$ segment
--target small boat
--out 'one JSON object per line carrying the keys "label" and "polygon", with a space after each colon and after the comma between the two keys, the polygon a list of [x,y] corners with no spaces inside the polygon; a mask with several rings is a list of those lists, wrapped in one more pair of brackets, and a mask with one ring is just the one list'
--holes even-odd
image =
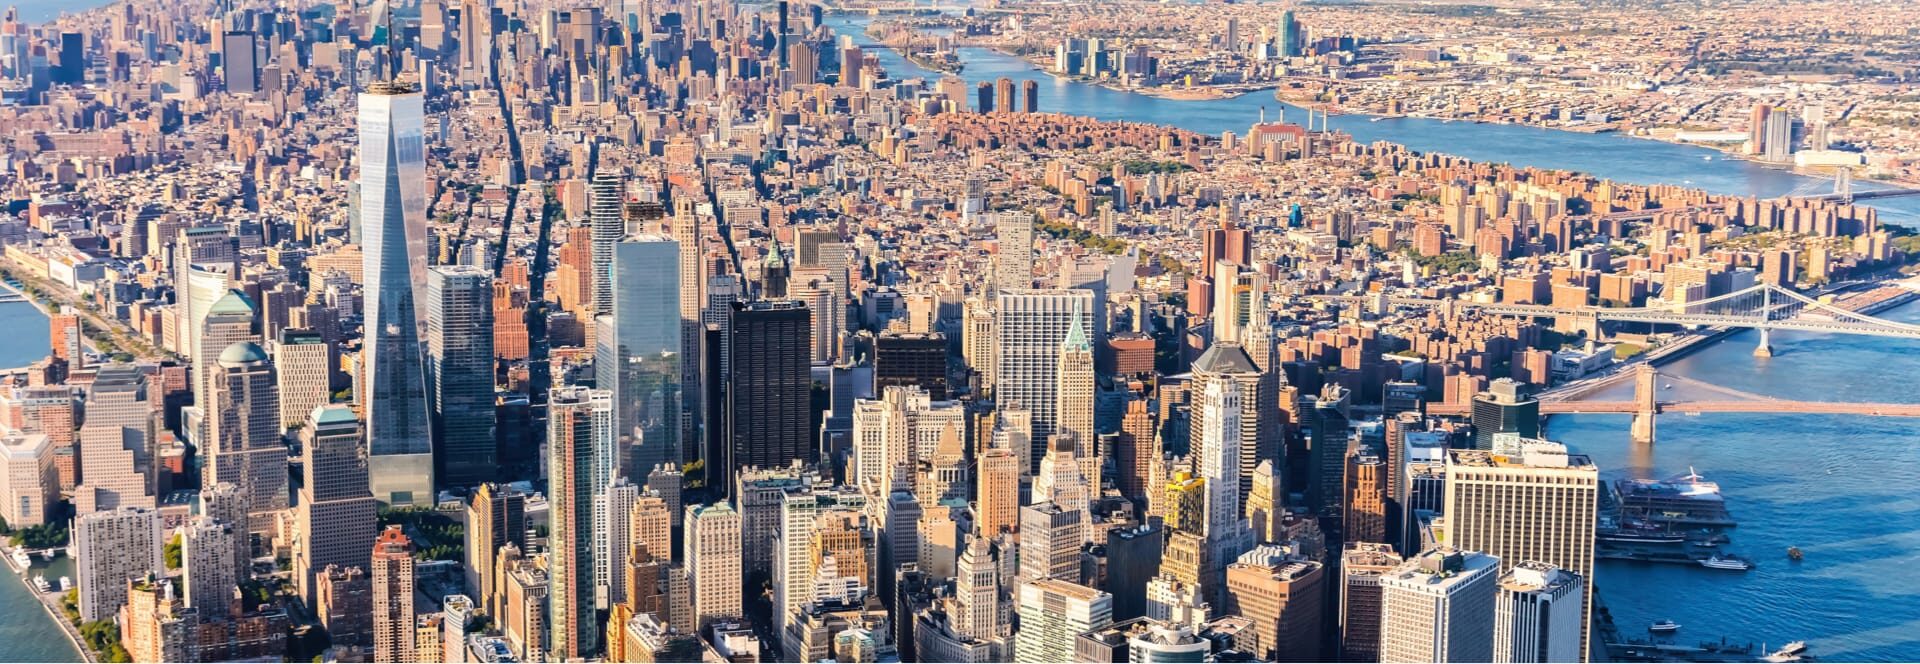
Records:
{"label": "small boat", "polygon": [[1670,620],[1662,620],[1650,624],[1648,628],[1648,632],[1659,633],[1673,633],[1682,626]]}
{"label": "small boat", "polygon": [[1382,117],[1375,117],[1371,119],[1370,118],[1369,122],[1378,122],[1384,119],[1386,119]]}
{"label": "small boat", "polygon": [[1807,644],[1803,641],[1794,641],[1763,658],[1765,662],[1779,663],[1804,661]]}
{"label": "small boat", "polygon": [[45,576],[37,575],[32,578],[32,583],[35,589],[41,593],[46,593],[51,591],[51,585],[46,581]]}
{"label": "small boat", "polygon": [[1704,161],[1710,161],[1714,158],[1710,155],[1707,155],[1702,157]]}
{"label": "small boat", "polygon": [[1699,562],[1701,566],[1711,569],[1738,571],[1746,571],[1754,568],[1752,563],[1737,556],[1723,556],[1715,555]]}
{"label": "small boat", "polygon": [[1788,547],[1787,552],[1788,558],[1793,561],[1799,561],[1803,559],[1803,551],[1797,547]]}
{"label": "small boat", "polygon": [[11,553],[10,557],[13,562],[24,571],[31,566],[31,557],[22,549],[16,548]]}
{"label": "small boat", "polygon": [[69,576],[62,576],[59,580],[59,590],[63,592],[73,589],[73,582]]}

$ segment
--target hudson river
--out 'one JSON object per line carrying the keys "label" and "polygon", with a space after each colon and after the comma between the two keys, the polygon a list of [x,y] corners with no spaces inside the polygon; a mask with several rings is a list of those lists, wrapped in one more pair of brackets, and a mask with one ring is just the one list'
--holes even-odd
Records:
{"label": "hudson river", "polygon": [[[1687,645],[1721,638],[1775,648],[1791,640],[1807,640],[1814,655],[1829,660],[1920,661],[1920,525],[1920,436],[1911,420],[1810,415],[1662,415],[1652,449],[1636,449],[1627,438],[1628,417],[1596,415],[1552,418],[1548,435],[1592,456],[1607,478],[1676,476],[1693,469],[1720,486],[1739,525],[1727,550],[1754,559],[1759,567],[1747,573],[1602,561],[1595,580],[1624,637],[1646,637],[1645,625],[1666,618],[1684,625],[1674,640]],[[1767,196],[1829,192],[1831,184],[1720,155],[1713,150],[1621,136],[1427,119],[1333,115],[1329,124],[1364,141],[1384,140],[1484,161],[1573,170],[1633,183],[1680,183],[1720,193]],[[1775,358],[1753,358],[1754,334],[1745,331],[1665,367],[1664,371],[1759,394],[1799,400],[1920,401],[1920,342],[1868,337],[1775,332]],[[1017,58],[983,48],[962,48],[963,76],[971,84],[1003,77],[1038,80],[1041,111],[1171,125],[1215,136],[1226,130],[1244,135],[1265,108],[1269,120],[1305,121],[1305,111],[1276,102],[1268,91],[1210,101],[1166,100],[1053,77]],[[829,17],[829,25],[874,51],[892,78],[940,78],[864,37],[864,19]],[[1874,200],[1887,222],[1920,226],[1920,197]],[[1920,304],[1882,312],[1886,318],[1920,323]],[[1805,561],[1791,564],[1784,554],[1789,545],[1805,550]]]}

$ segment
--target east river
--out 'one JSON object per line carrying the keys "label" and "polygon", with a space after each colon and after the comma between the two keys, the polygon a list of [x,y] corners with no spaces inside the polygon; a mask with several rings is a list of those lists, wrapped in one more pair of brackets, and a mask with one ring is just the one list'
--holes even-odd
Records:
{"label": "east river", "polygon": [[[1920,487],[1920,437],[1910,420],[1812,415],[1712,414],[1695,417],[1662,415],[1652,449],[1635,447],[1627,440],[1626,417],[1562,415],[1549,422],[1549,435],[1593,457],[1607,477],[1671,477],[1693,469],[1720,486],[1739,525],[1728,550],[1756,559],[1758,568],[1746,573],[1602,561],[1595,577],[1603,597],[1625,636],[1644,636],[1644,626],[1661,618],[1680,622],[1679,643],[1726,639],[1778,646],[1790,640],[1807,640],[1816,656],[1832,661],[1920,661]],[[1333,115],[1330,125],[1363,141],[1384,140],[1480,160],[1581,171],[1625,182],[1685,184],[1720,193],[1767,196],[1827,192],[1823,182],[1724,156],[1716,151],[1621,136],[1427,119]],[[1752,358],[1753,334],[1734,335],[1662,369],[1671,373],[1760,394],[1798,400],[1920,402],[1920,341],[1789,332],[1773,334],[1774,358]],[[1245,132],[1265,107],[1269,120],[1303,121],[1306,113],[1259,92],[1228,100],[1172,101],[1053,77],[1010,55],[968,47],[960,53],[968,83],[1006,78],[1038,80],[1043,111],[1171,125],[1202,133]],[[72,661],[78,656],[17,579],[0,579],[0,661]],[[0,341],[0,366],[21,366],[47,352],[43,331]],[[1920,197],[1874,201],[1887,222],[1920,226]],[[0,328],[44,330],[44,320],[29,305],[0,304]],[[889,50],[870,47],[893,78],[939,78]],[[828,24],[864,44],[863,19],[831,17]],[[1920,306],[1905,306],[1880,315],[1920,324]],[[1789,562],[1783,553],[1791,545],[1806,551],[1804,562]]]}
{"label": "east river", "polygon": [[[1602,561],[1595,581],[1623,636],[1644,638],[1649,623],[1667,618],[1684,625],[1674,640],[1686,645],[1721,639],[1776,648],[1791,640],[1806,640],[1817,657],[1832,660],[1920,661],[1920,531],[1920,438],[1912,420],[1811,415],[1713,414],[1691,417],[1663,415],[1651,450],[1629,443],[1625,416],[1555,416],[1548,435],[1592,456],[1607,478],[1677,476],[1692,468],[1720,486],[1739,525],[1727,550],[1756,560],[1758,568],[1744,574],[1702,568]],[[1721,193],[1765,196],[1830,192],[1826,182],[1724,156],[1713,150],[1621,136],[1433,119],[1332,115],[1329,125],[1362,141],[1383,140],[1478,160],[1573,170],[1633,183],[1679,183]],[[1668,372],[1759,394],[1806,401],[1920,401],[1920,342],[1869,337],[1775,332],[1775,358],[1753,358],[1754,333],[1739,333],[1662,368]],[[1303,122],[1307,114],[1260,91],[1231,99],[1192,101],[1162,99],[1050,76],[1018,58],[983,48],[961,48],[962,76],[970,84],[1004,78],[1038,80],[1041,111],[1162,124],[1215,135],[1227,130],[1244,135],[1265,108],[1267,119]],[[864,37],[866,19],[835,16],[828,24],[874,51],[892,78],[940,78]],[[1875,200],[1887,222],[1920,226],[1920,197]],[[1920,323],[1920,304],[1881,313],[1886,318]],[[1790,545],[1804,550],[1804,562],[1789,562],[1784,553]]]}

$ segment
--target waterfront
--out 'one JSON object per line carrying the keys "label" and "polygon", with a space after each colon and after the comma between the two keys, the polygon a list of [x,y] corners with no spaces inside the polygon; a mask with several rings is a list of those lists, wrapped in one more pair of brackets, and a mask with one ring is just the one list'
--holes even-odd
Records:
{"label": "waterfront", "polygon": [[[1625,182],[1681,184],[1719,193],[1769,197],[1790,194],[1823,194],[1831,192],[1831,182],[1724,156],[1716,150],[1611,134],[1591,134],[1511,125],[1483,124],[1424,118],[1379,118],[1357,115],[1333,115],[1329,119],[1330,128],[1349,133],[1362,142],[1385,140],[1420,150],[1448,153],[1475,160],[1578,171]],[[1228,99],[1176,100],[1116,90],[1053,76],[1016,57],[985,48],[969,47],[956,49],[965,66],[960,75],[971,84],[1003,78],[1036,80],[1040,90],[1040,110],[1112,120],[1165,124],[1216,136],[1227,130],[1243,136],[1265,108],[1267,119],[1304,123],[1307,111],[1275,100],[1269,92],[1256,92]],[[834,14],[826,24],[875,53],[891,77],[938,80],[942,74],[919,67],[892,50],[873,45],[863,32],[870,18]],[[1872,201],[1887,222],[1920,226],[1920,196]],[[1855,188],[1864,190],[1873,184],[1858,181]]]}
{"label": "waterfront", "polygon": [[28,587],[32,574],[45,575],[50,583],[57,584],[60,576],[72,576],[72,561],[63,555],[49,562],[37,557],[33,558],[33,572],[24,578],[14,573],[10,567],[0,567],[0,572],[14,578],[0,580],[0,643],[7,644],[0,648],[0,662],[81,662],[81,654],[57,625]]}
{"label": "waterfront", "polygon": [[[1686,625],[1674,640],[1687,645],[1721,638],[1778,647],[1791,640],[1807,640],[1816,656],[1832,660],[1897,661],[1920,659],[1920,588],[1908,571],[1920,562],[1920,503],[1910,491],[1920,479],[1920,437],[1909,420],[1818,415],[1707,415],[1694,418],[1677,414],[1661,416],[1656,445],[1637,449],[1628,441],[1628,417],[1591,415],[1554,418],[1549,434],[1592,456],[1609,480],[1627,476],[1659,478],[1685,473],[1690,465],[1720,484],[1740,525],[1727,550],[1754,558],[1760,567],[1744,574],[1689,567],[1601,562],[1595,577],[1623,636],[1644,638],[1649,623],[1666,618]],[[1767,196],[1828,191],[1825,182],[1722,157],[1712,150],[1619,136],[1415,118],[1372,120],[1363,116],[1332,116],[1329,124],[1364,141],[1385,140],[1474,159],[1581,171],[1628,182],[1685,184],[1721,193]],[[1764,361],[1751,356],[1757,333],[1744,330],[1667,366],[1663,370],[1727,387],[1786,399],[1886,401],[1920,400],[1920,396],[1886,388],[1920,374],[1920,341],[1793,332],[1774,332],[1775,357]],[[963,76],[971,84],[1006,77],[1039,81],[1042,111],[1172,125],[1209,134],[1244,132],[1266,106],[1271,121],[1283,105],[1260,93],[1225,100],[1177,101],[1118,91],[1050,76],[1014,57],[984,49],[962,48]],[[1875,200],[1887,222],[1920,226],[1920,197]],[[880,60],[894,78],[939,78],[885,49],[878,49]],[[828,23],[861,43],[863,19],[835,16]],[[1907,305],[1878,314],[1893,320],[1920,323],[1920,305]],[[1806,550],[1806,561],[1791,564],[1784,554],[1789,545]],[[1304,121],[1304,111],[1288,107],[1289,120]]]}

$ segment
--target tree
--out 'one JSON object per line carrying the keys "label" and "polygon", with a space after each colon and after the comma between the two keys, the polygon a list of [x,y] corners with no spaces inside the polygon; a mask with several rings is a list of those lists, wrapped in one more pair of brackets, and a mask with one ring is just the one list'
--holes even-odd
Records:
{"label": "tree", "polygon": [[171,539],[163,546],[163,560],[167,569],[180,569],[183,565],[182,556],[183,534],[175,533]]}

